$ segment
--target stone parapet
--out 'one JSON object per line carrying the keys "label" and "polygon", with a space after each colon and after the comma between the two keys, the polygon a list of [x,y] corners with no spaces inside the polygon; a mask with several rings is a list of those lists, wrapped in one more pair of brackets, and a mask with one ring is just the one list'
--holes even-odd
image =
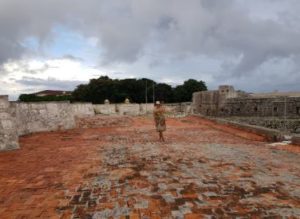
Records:
{"label": "stone parapet", "polygon": [[284,140],[284,136],[280,131],[263,127],[252,125],[244,124],[236,122],[230,121],[224,119],[208,117],[200,116],[201,117],[215,122],[219,124],[228,125],[235,128],[259,135],[264,137],[267,141],[272,142],[276,142]]}
{"label": "stone parapet", "polygon": [[235,91],[232,86],[220,86],[219,90],[206,91],[196,92],[193,95],[193,109],[195,113],[199,113],[206,116],[216,116],[221,117],[234,116],[267,117],[300,118],[300,92],[288,93],[269,93],[262,95],[248,94],[244,92],[240,91]]}
{"label": "stone parapet", "polygon": [[[76,122],[75,118],[90,117],[96,114],[115,115],[124,115],[137,116],[152,113],[154,108],[153,104],[98,104],[94,105],[90,103],[70,103],[69,101],[49,102],[8,102],[8,96],[0,96],[0,151],[3,150],[15,149],[19,147],[18,140],[18,136],[38,132],[71,129],[76,127]],[[182,111],[186,113],[190,112],[190,103],[186,103],[182,104],[172,104],[170,105],[166,104],[166,108],[170,108],[173,112],[181,113]]]}
{"label": "stone parapet", "polygon": [[10,108],[10,104],[8,100],[8,96],[0,96],[0,151],[3,150],[10,150],[19,148],[18,137],[16,130],[16,127],[15,118],[12,117]]}
{"label": "stone parapet", "polygon": [[17,131],[19,135],[23,135],[36,132],[47,131],[52,131],[64,129],[70,129],[75,127],[75,120],[74,116],[79,113],[75,114],[69,102],[42,102],[38,103],[14,103],[15,113],[16,115]]}
{"label": "stone parapet", "polygon": [[257,126],[265,127],[270,129],[274,129],[287,133],[295,133],[300,134],[300,118],[296,119],[286,118],[288,119],[277,117],[249,117],[243,116],[245,117],[223,117],[224,119],[232,121],[239,123],[247,124]]}

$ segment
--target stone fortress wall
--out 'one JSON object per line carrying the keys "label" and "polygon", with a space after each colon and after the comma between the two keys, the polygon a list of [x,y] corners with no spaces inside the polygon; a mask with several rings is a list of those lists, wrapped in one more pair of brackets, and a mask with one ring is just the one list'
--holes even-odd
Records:
{"label": "stone fortress wall", "polygon": [[275,117],[300,118],[300,93],[294,92],[278,92],[258,94],[248,94],[244,92],[240,91],[235,91],[232,86],[223,85],[218,88],[220,89],[213,91],[209,91],[197,92],[193,94],[193,112],[209,116],[242,116]]}
{"label": "stone fortress wall", "polygon": [[205,116],[220,117],[224,117],[234,121],[267,127],[277,129],[284,131],[289,130],[287,131],[299,133],[300,125],[300,92],[281,92],[263,93],[251,94],[240,91],[236,91],[232,86],[224,85],[218,88],[218,90],[210,91],[197,92],[193,94],[193,112],[196,114],[200,114]]}
{"label": "stone fortress wall", "polygon": [[[75,128],[76,124],[75,119],[78,117],[94,116],[95,114],[112,115],[142,115],[152,113],[154,108],[153,104],[101,104],[81,103],[57,102],[37,102],[33,103],[13,102],[8,101],[8,96],[0,96],[0,150],[10,150],[19,148],[18,139],[19,136],[37,132],[48,131],[62,130]],[[183,104],[166,104],[166,109],[172,113],[189,113],[191,104],[189,103],[185,103]]]}

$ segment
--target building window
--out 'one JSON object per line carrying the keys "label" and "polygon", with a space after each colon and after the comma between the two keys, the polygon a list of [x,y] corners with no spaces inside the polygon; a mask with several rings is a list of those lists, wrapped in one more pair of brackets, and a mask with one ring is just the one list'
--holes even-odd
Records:
{"label": "building window", "polygon": [[257,112],[258,110],[257,106],[254,107],[254,112]]}
{"label": "building window", "polygon": [[300,107],[296,107],[296,111],[299,116],[300,114]]}
{"label": "building window", "polygon": [[273,112],[278,112],[278,107],[275,106],[273,109]]}
{"label": "building window", "polygon": [[236,111],[239,112],[242,110],[239,108],[237,108]]}

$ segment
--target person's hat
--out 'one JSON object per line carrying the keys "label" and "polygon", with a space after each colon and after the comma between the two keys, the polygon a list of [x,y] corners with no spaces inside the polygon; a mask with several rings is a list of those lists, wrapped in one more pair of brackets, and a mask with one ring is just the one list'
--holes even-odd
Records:
{"label": "person's hat", "polygon": [[160,105],[160,101],[156,101],[156,105]]}

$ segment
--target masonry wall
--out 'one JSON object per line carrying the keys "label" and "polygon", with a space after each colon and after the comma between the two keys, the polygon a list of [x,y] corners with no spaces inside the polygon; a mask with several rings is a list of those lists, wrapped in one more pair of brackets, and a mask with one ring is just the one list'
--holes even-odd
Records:
{"label": "masonry wall", "polygon": [[208,116],[216,115],[218,111],[219,103],[219,92],[217,91],[204,91],[200,92],[197,92],[193,94],[193,112],[195,113],[199,113],[205,115],[210,115]]}
{"label": "masonry wall", "polygon": [[169,114],[178,115],[187,115],[191,113],[192,111],[192,104],[190,102],[186,102],[184,103],[179,103],[169,104],[165,104],[165,107],[167,111]]}
{"label": "masonry wall", "polygon": [[154,109],[154,106],[151,102],[150,104],[140,104],[140,113],[143,114],[152,114]]}
{"label": "masonry wall", "polygon": [[116,112],[120,115],[138,115],[142,114],[140,112],[140,105],[138,104],[119,104],[117,105],[116,106]]}
{"label": "masonry wall", "polygon": [[18,135],[23,135],[36,132],[47,131],[59,130],[64,129],[70,129],[75,127],[75,114],[76,112],[78,116],[78,111],[74,112],[72,107],[69,102],[41,102],[37,103],[13,103],[13,107],[12,110],[15,115],[17,127],[17,131]]}
{"label": "masonry wall", "polygon": [[[97,104],[93,105],[94,110],[96,114],[113,115],[131,115],[135,116],[139,115],[152,114],[152,113],[154,109],[154,105],[151,103],[147,104]],[[192,109],[190,101],[186,103],[183,103],[165,104],[166,109],[169,113],[178,114],[190,114]]]}
{"label": "masonry wall", "polygon": [[300,97],[286,97],[288,98],[281,97],[273,98],[231,98],[227,99],[225,104],[219,109],[219,116],[245,116],[266,117],[279,117],[296,118],[300,118]]}
{"label": "masonry wall", "polygon": [[3,150],[10,150],[19,148],[18,140],[18,136],[16,132],[16,122],[11,113],[10,103],[8,100],[8,96],[0,96],[0,151]]}
{"label": "masonry wall", "polygon": [[95,110],[93,104],[89,103],[71,103],[73,104],[69,104],[71,108],[73,115],[78,117],[85,116],[91,116],[95,115]]}
{"label": "masonry wall", "polygon": [[97,114],[112,115],[117,114],[116,109],[116,105],[114,104],[95,104],[93,105],[94,111]]}
{"label": "masonry wall", "polygon": [[[36,132],[61,130],[74,128],[76,126],[75,121],[75,117],[79,117],[92,116],[96,114],[116,115],[142,115],[148,113],[152,113],[154,108],[153,104],[100,104],[94,105],[90,103],[75,103],[71,104],[68,102],[36,102],[32,103],[14,102],[9,102],[7,96],[0,96],[0,150],[5,150],[18,148],[18,136]],[[186,113],[190,112],[190,103],[185,103],[181,104],[167,104],[166,107],[169,111],[176,113]]]}
{"label": "masonry wall", "polygon": [[265,98],[267,97],[254,98],[249,95],[248,96],[242,93],[230,91],[220,89],[216,91],[209,91],[197,92],[193,94],[193,112],[198,113],[209,116],[243,116],[266,117],[281,117],[296,118],[300,118],[300,97],[276,97],[276,96]]}
{"label": "masonry wall", "polygon": [[230,116],[232,117],[223,117],[228,120],[233,121],[240,123],[253,125],[260,126],[268,128],[275,129],[285,132],[294,133],[296,133],[300,134],[300,118],[296,119],[290,118],[286,119],[281,117],[256,117],[250,116],[252,117],[247,117],[243,116],[239,117],[233,116],[235,117]]}

